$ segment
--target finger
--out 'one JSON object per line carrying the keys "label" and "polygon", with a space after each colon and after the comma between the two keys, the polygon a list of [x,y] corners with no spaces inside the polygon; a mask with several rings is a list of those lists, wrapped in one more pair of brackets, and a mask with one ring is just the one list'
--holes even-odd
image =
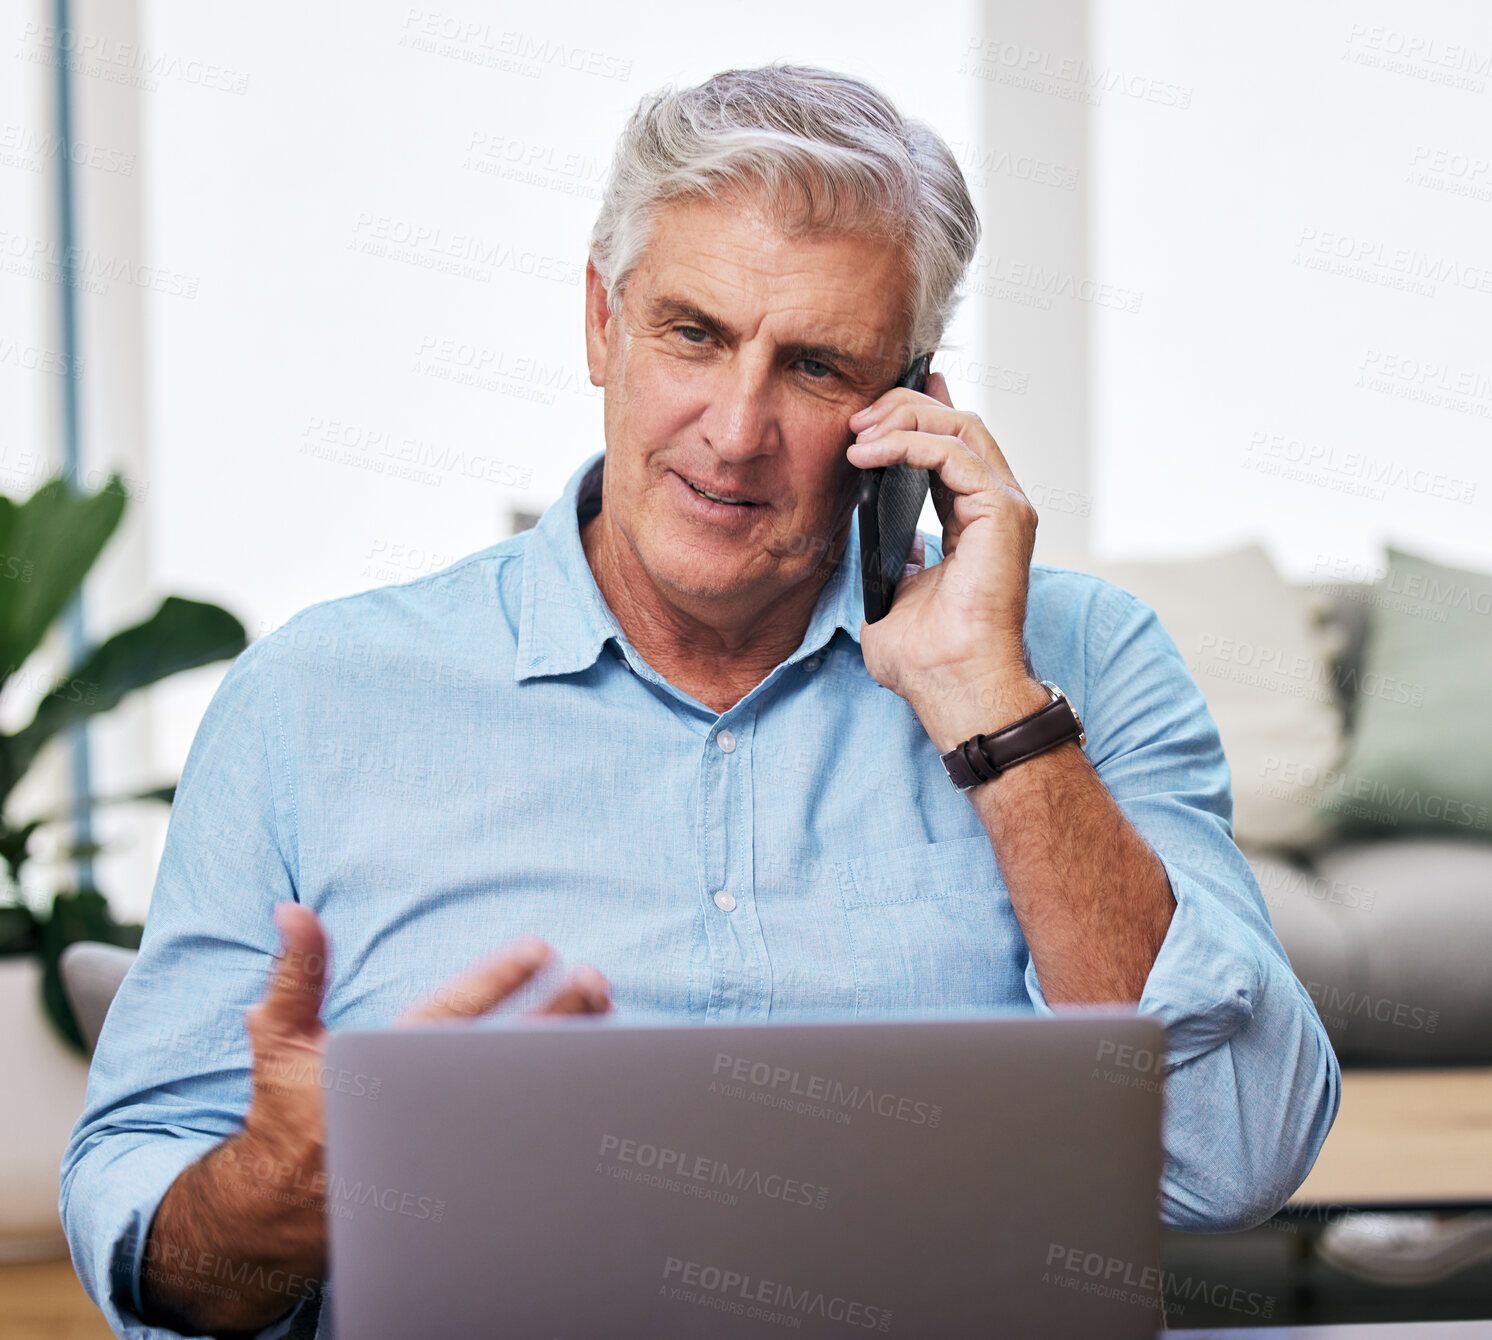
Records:
{"label": "finger", "polygon": [[520,987],[550,958],[553,952],[547,944],[536,937],[524,937],[506,946],[462,976],[444,984],[400,1016],[399,1022],[407,1024],[476,1017],[485,1013]]}
{"label": "finger", "polygon": [[852,464],[861,469],[879,468],[899,463],[935,471],[939,481],[954,494],[970,494],[988,491],[1004,483],[1017,488],[1013,476],[1003,479],[992,463],[956,436],[893,427],[866,442],[863,438],[850,445],[848,455]]}
{"label": "finger", "polygon": [[567,983],[541,1008],[530,1013],[536,1016],[583,1014],[605,1014],[612,1008],[608,981],[594,967],[582,966],[575,969]]}
{"label": "finger", "polygon": [[[898,429],[955,438],[964,444],[975,458],[985,463],[1004,483],[1018,487],[1015,477],[997,442],[979,417],[971,412],[959,410],[904,389],[891,393],[900,397],[894,401],[888,401],[882,410],[859,422],[857,435],[850,450],[862,444],[881,444]],[[856,455],[852,462],[863,469],[888,463],[879,459],[867,461]],[[851,425],[856,427],[857,421],[852,415]]]}
{"label": "finger", "polygon": [[906,563],[901,574],[901,581],[905,582],[925,568],[926,553],[924,537],[919,530],[914,535]]}
{"label": "finger", "polygon": [[930,494],[939,523],[946,527],[952,514],[955,500],[960,496],[947,487],[937,476],[933,475],[930,488]]}
{"label": "finger", "polygon": [[319,1013],[325,989],[327,958],[327,942],[323,927],[313,911],[297,902],[281,902],[274,907],[273,918],[281,940],[281,950],[265,994],[253,1012],[256,1022],[289,1032],[312,1031],[319,1027]]}
{"label": "finger", "polygon": [[894,387],[886,392],[875,401],[852,414],[848,421],[851,431],[862,431],[881,418],[890,408],[903,401],[918,397],[931,399],[951,408],[953,403],[946,378],[940,371],[929,371],[923,391],[917,392],[908,387]]}
{"label": "finger", "polygon": [[851,431],[861,432],[883,416],[888,409],[906,399],[916,397],[931,398],[951,407],[952,403],[945,376],[939,371],[929,371],[923,391],[919,392],[903,386],[892,387],[872,402],[850,415],[848,421]]}

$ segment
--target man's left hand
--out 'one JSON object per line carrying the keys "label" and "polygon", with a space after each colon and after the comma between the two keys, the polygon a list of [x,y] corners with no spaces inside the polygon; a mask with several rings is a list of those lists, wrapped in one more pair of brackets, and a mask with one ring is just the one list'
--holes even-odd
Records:
{"label": "man's left hand", "polygon": [[946,751],[974,734],[995,730],[1041,707],[1049,697],[1027,670],[1023,649],[1023,628],[1037,513],[1020,487],[993,436],[975,413],[954,409],[943,375],[933,372],[925,394],[897,387],[848,420],[858,435],[847,451],[851,464],[863,469],[902,463],[936,472],[931,494],[943,529],[943,561],[925,569],[922,539],[918,535],[889,613],[882,620],[862,627],[862,654],[872,678],[909,700],[940,751]]}

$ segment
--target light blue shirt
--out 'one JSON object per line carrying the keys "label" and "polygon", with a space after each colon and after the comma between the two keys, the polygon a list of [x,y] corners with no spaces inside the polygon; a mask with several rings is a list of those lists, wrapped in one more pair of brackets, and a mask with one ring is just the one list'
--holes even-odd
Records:
{"label": "light blue shirt", "polygon": [[[579,524],[599,507],[600,453],[583,465],[535,528],[423,579],[313,606],[243,653],[228,672],[199,729],[177,795],[140,954],[108,1015],[62,1173],[61,1210],[83,1284],[121,1334],[152,1334],[138,1322],[140,1257],[153,1212],[176,1175],[240,1127],[251,1093],[244,1011],[261,996],[278,946],[270,909],[289,898],[313,907],[328,928],[333,955],[323,1017],[330,1030],[377,1027],[512,936],[536,932],[571,962],[592,962],[609,978],[617,1008],[714,1022],[975,1009],[1049,1012],[988,837],[908,703],[869,678],[860,653],[861,598],[856,534],[822,591],[800,647],[722,715],[665,682],[632,647],[600,595],[580,545]],[[1162,1216],[1172,1226],[1214,1230],[1251,1224],[1277,1210],[1308,1172],[1338,1107],[1340,1073],[1315,1009],[1274,935],[1257,882],[1231,838],[1229,774],[1216,729],[1177,649],[1148,606],[1096,577],[1036,564],[1031,575],[1026,638],[1037,674],[1061,684],[1082,716],[1096,772],[1164,863],[1178,905],[1140,1003],[1169,1027]],[[291,1333],[310,1333],[315,1300],[298,1308]]]}

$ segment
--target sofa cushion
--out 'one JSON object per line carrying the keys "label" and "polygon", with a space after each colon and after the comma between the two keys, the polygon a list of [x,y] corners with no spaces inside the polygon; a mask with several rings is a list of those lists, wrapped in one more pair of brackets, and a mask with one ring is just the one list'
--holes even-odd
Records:
{"label": "sofa cushion", "polygon": [[1196,561],[1096,564],[1094,572],[1133,593],[1152,607],[1176,643],[1203,694],[1217,726],[1232,773],[1235,836],[1239,842],[1262,847],[1309,847],[1334,827],[1325,809],[1327,788],[1336,779],[1344,748],[1342,719],[1332,682],[1332,661],[1339,644],[1323,629],[1324,600],[1284,583],[1261,547],[1255,545]]}
{"label": "sofa cushion", "polygon": [[1350,734],[1355,711],[1356,699],[1362,676],[1362,659],[1369,632],[1373,587],[1365,583],[1337,583],[1333,584],[1312,584],[1308,589],[1320,597],[1325,607],[1323,628],[1337,643],[1334,659],[1332,682]]}
{"label": "sofa cushion", "polygon": [[1443,566],[1391,548],[1387,575],[1374,591],[1373,625],[1364,652],[1350,749],[1339,784],[1331,788],[1330,805],[1348,828],[1490,837],[1492,830],[1492,713],[1486,710],[1486,689],[1492,661],[1492,575]]}
{"label": "sofa cushion", "polygon": [[1258,881],[1276,934],[1301,982],[1345,980],[1355,949],[1350,922],[1338,915],[1347,895],[1331,889],[1314,871],[1277,854],[1249,850],[1244,853]]}
{"label": "sofa cushion", "polygon": [[1318,922],[1308,922],[1294,905],[1276,924],[1294,966],[1311,995],[1343,1064],[1403,1065],[1492,1064],[1492,974],[1488,967],[1488,948],[1492,943],[1492,845],[1466,840],[1408,837],[1344,843],[1318,855],[1309,895],[1335,924],[1330,933]]}

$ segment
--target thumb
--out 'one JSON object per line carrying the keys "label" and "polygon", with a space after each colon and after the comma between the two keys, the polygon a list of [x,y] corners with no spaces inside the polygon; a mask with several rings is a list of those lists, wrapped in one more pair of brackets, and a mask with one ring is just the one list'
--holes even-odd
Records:
{"label": "thumb", "polygon": [[900,581],[905,582],[923,570],[926,565],[926,548],[924,538],[921,532],[917,531],[914,535],[906,563],[900,577]]}
{"label": "thumb", "polygon": [[274,908],[274,919],[281,938],[281,949],[272,977],[256,1013],[261,1024],[283,1033],[313,1032],[320,1027],[319,1013],[325,989],[327,958],[327,938],[318,917],[308,908],[296,902],[281,902]]}

